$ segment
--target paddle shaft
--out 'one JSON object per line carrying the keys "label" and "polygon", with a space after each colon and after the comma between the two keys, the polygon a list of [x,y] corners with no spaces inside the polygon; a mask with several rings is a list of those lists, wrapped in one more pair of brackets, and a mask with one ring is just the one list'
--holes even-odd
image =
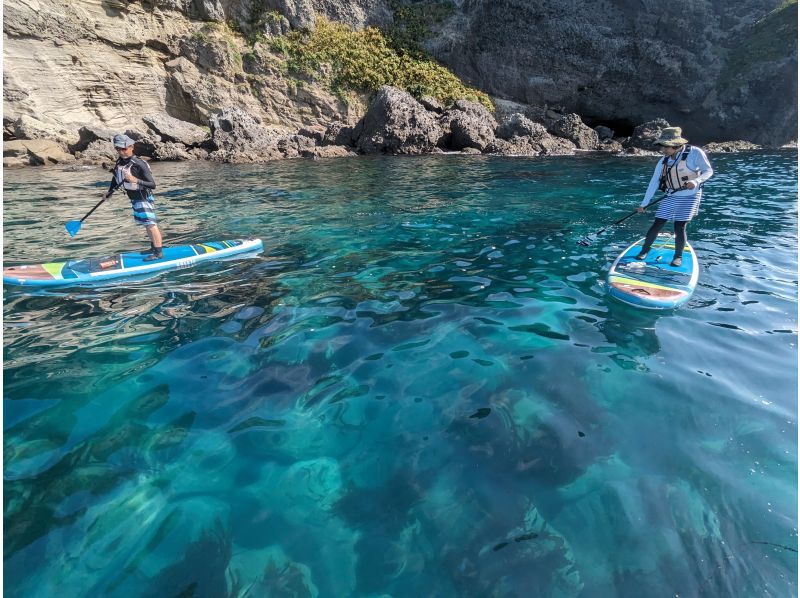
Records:
{"label": "paddle shaft", "polygon": [[87,218],[102,204],[109,198],[111,194],[117,190],[120,186],[119,182],[109,191],[106,194],[89,212],[80,219],[81,223]]}
{"label": "paddle shaft", "polygon": [[[611,227],[619,224],[638,213],[638,210],[634,210],[634,211],[620,219],[609,225],[603,228],[602,228],[592,235],[588,236],[598,236],[606,230]],[[652,206],[656,204],[668,196],[670,194],[666,194],[661,197],[653,202],[649,203],[647,207]]]}

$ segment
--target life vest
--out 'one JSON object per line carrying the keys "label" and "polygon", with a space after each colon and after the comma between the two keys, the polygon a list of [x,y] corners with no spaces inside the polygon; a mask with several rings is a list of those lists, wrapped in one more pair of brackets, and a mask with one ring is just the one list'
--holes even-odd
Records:
{"label": "life vest", "polygon": [[131,190],[131,191],[140,189],[138,183],[131,183],[125,179],[125,175],[130,173],[135,163],[135,155],[128,160],[126,164],[119,162],[115,165],[114,172],[117,184],[117,185],[122,187],[126,190]]}
{"label": "life vest", "polygon": [[698,178],[700,174],[688,168],[686,161],[692,147],[686,144],[680,156],[671,166],[668,164],[669,156],[665,156],[662,161],[662,170],[659,187],[660,191],[676,191],[684,188],[685,184]]}

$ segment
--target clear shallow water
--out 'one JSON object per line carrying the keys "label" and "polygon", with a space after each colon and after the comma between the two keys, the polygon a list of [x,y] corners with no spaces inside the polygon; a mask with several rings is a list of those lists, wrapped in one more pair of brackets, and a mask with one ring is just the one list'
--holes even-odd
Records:
{"label": "clear shallow water", "polygon": [[[701,214],[688,229],[703,270],[689,306],[672,313],[645,313],[607,299],[603,275],[618,252],[647,229],[651,216],[632,218],[587,249],[574,241],[634,209],[652,171],[653,159],[590,157],[536,160],[442,157],[282,162],[254,167],[155,164],[158,212],[168,239],[188,241],[261,236],[268,251],[256,258],[218,263],[110,287],[33,294],[4,289],[4,585],[8,595],[391,596],[594,596],[797,595],[797,252],[796,154],[715,156],[717,175],[707,187]],[[4,246],[7,265],[132,250],[146,245],[122,197],[98,210],[71,241],[62,224],[87,212],[106,184],[105,172],[5,171]]]}

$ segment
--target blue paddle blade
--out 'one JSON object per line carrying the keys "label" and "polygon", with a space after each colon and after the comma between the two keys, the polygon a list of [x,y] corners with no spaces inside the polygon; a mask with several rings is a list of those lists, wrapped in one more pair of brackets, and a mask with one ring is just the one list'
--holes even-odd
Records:
{"label": "blue paddle blade", "polygon": [[70,236],[73,237],[77,234],[80,229],[82,224],[80,220],[74,220],[68,221],[65,225],[65,227]]}

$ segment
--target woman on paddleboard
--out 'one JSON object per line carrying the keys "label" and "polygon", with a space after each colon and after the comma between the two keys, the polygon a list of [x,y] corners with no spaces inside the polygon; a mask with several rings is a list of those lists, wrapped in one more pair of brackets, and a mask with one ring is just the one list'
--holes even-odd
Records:
{"label": "woman on paddleboard", "polygon": [[119,186],[124,188],[131,202],[135,224],[145,226],[151,245],[150,255],[143,261],[154,261],[162,258],[162,236],[157,224],[155,212],[154,199],[152,190],[156,187],[149,165],[139,157],[133,155],[134,145],[134,140],[124,134],[118,134],[113,137],[113,145],[119,157],[113,169],[114,176],[111,182],[109,189],[103,196],[107,199]]}
{"label": "woman on paddleboard", "polygon": [[666,196],[662,201],[656,213],[655,221],[647,233],[643,249],[636,259],[644,260],[658,234],[668,220],[673,221],[675,234],[675,251],[671,265],[678,268],[682,262],[682,254],[686,241],[686,226],[691,219],[699,213],[703,184],[713,176],[713,170],[705,153],[700,148],[688,145],[688,140],[682,137],[681,127],[669,127],[664,129],[655,144],[660,145],[665,156],[659,160],[638,212],[643,213],[656,191],[666,192]]}

